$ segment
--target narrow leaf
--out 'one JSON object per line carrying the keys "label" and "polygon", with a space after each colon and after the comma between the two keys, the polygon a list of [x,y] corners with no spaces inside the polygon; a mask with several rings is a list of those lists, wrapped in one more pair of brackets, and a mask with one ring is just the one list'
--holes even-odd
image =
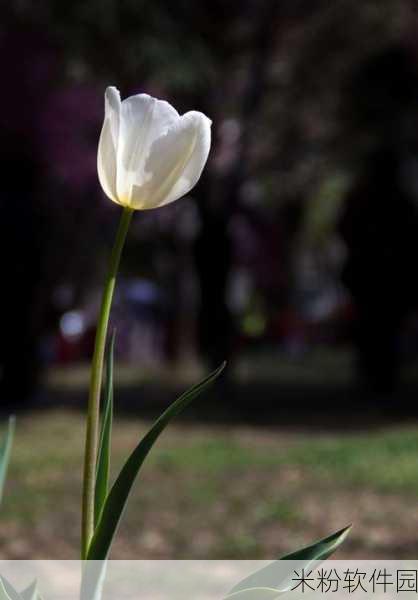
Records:
{"label": "narrow leaf", "polygon": [[261,587],[251,588],[242,590],[228,595],[224,600],[274,600],[278,598],[282,593],[278,590],[273,588]]}
{"label": "narrow leaf", "polygon": [[8,424],[7,430],[0,448],[0,504],[3,497],[5,483],[10,457],[14,433],[15,427],[15,419],[12,415],[9,419]]}
{"label": "narrow leaf", "polygon": [[4,576],[0,576],[0,600],[22,600],[22,598],[18,591],[12,585]]}
{"label": "narrow leaf", "polygon": [[[329,557],[339,546],[343,542],[351,528],[351,525],[338,531],[330,536],[304,548],[284,556],[279,560],[273,562],[245,578],[232,588],[227,597],[233,596],[235,599],[242,596],[237,592],[248,594],[250,589],[263,588],[276,589],[277,595],[281,595],[290,589],[291,585],[291,580],[295,566],[294,562],[289,566],[285,561],[295,561],[299,563],[298,568],[309,568],[313,561],[322,561]],[[249,596],[243,595],[243,599]]]}
{"label": "narrow leaf", "polygon": [[105,398],[100,442],[98,454],[95,488],[95,526],[97,526],[108,491],[109,472],[110,468],[111,440],[111,436],[113,416],[113,367],[114,355],[115,331],[114,331],[107,349],[106,362],[106,379]]}
{"label": "narrow leaf", "polygon": [[166,410],[156,421],[150,430],[143,438],[127,460],[111,489],[103,507],[102,513],[87,554],[87,560],[102,560],[107,557],[112,540],[115,534],[130,492],[139,471],[145,459],[153,445],[172,418],[182,412],[191,401],[198,396],[211,384],[216,380],[225,367],[225,362],[220,367],[201,382],[184,393],[173,403]]}
{"label": "narrow leaf", "polygon": [[282,557],[281,560],[305,560],[309,561],[320,560],[326,560],[341,544],[347,536],[351,528],[351,524],[328,537],[318,541],[306,547],[289,554]]}
{"label": "narrow leaf", "polygon": [[102,600],[103,596],[103,590],[108,562],[106,561],[87,561],[83,562],[81,585],[80,589],[79,600]]}
{"label": "narrow leaf", "polygon": [[20,593],[22,600],[40,600],[40,596],[37,587],[37,582],[35,579],[31,584]]}

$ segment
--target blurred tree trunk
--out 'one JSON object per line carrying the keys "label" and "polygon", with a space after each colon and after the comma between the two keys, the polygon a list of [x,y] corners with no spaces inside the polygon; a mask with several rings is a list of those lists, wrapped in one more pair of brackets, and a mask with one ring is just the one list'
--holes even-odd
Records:
{"label": "blurred tree trunk", "polygon": [[[198,316],[198,336],[199,350],[212,368],[224,360],[232,360],[235,332],[234,321],[227,303],[227,294],[232,265],[232,241],[230,235],[230,223],[232,215],[238,210],[240,188],[245,180],[248,154],[251,142],[251,122],[258,111],[264,94],[269,66],[277,29],[278,4],[277,0],[266,0],[263,2],[251,1],[246,4],[247,18],[254,26],[251,42],[251,50],[248,68],[247,84],[242,95],[237,117],[242,130],[236,154],[229,168],[220,176],[206,171],[202,183],[198,206],[201,218],[201,227],[195,246],[195,258],[201,294]],[[225,116],[223,110],[222,93],[222,86],[219,91],[200,103],[202,107],[209,115],[214,115],[214,125],[219,124]],[[231,65],[242,52],[242,45],[237,43],[232,54],[230,48],[224,48],[225,55],[219,58],[220,81],[226,82],[229,78]]]}

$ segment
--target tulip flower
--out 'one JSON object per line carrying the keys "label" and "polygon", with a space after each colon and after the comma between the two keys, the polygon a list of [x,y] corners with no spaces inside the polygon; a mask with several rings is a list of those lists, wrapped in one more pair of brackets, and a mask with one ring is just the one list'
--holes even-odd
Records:
{"label": "tulip flower", "polygon": [[108,87],[105,93],[105,118],[99,142],[98,159],[98,174],[101,185],[106,195],[115,202],[123,206],[138,210],[152,209],[168,204],[187,194],[195,185],[199,179],[207,159],[211,142],[211,121],[202,113],[195,111],[188,112],[181,116],[168,102],[156,99],[146,94],[141,94],[129,97],[121,102],[119,91],[114,87]]}
{"label": "tulip flower", "polygon": [[170,203],[187,194],[198,181],[208,157],[211,140],[211,121],[202,112],[190,111],[181,116],[169,103],[144,94],[132,96],[121,102],[118,90],[114,87],[107,87],[105,94],[105,116],[98,147],[98,174],[100,183],[106,195],[113,201],[123,207],[120,223],[110,258],[109,267],[103,293],[97,328],[91,371],[87,420],[83,486],[82,525],[82,558],[86,558],[98,516],[95,507],[95,480],[98,460],[100,401],[104,358],[109,317],[120,259],[133,211],[157,208]]}

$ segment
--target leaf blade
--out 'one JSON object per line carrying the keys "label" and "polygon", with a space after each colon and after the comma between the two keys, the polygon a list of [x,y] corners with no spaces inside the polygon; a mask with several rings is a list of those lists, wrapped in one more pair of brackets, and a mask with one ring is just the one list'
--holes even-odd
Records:
{"label": "leaf blade", "polygon": [[274,600],[278,598],[282,593],[278,590],[273,588],[261,587],[255,588],[250,588],[235,592],[226,596],[224,600]]}
{"label": "leaf blade", "polygon": [[22,600],[22,598],[18,591],[14,587],[4,576],[0,576],[0,600]]}
{"label": "leaf blade", "polygon": [[108,492],[108,488],[110,467],[111,441],[111,437],[113,417],[113,367],[114,357],[115,331],[113,331],[110,342],[108,345],[106,356],[106,382],[105,399],[100,442],[99,446],[95,487],[95,527],[97,526],[106,498]]}
{"label": "leaf blade", "polygon": [[19,593],[22,599],[23,600],[40,600],[40,595],[38,591],[37,584],[37,580],[35,579],[29,586]]}
{"label": "leaf blade", "polygon": [[9,419],[6,433],[4,437],[2,445],[0,449],[0,504],[2,501],[4,493],[4,489],[10,458],[15,428],[15,417],[11,416]]}
{"label": "leaf blade", "polygon": [[162,413],[148,432],[141,440],[129,457],[119,474],[106,499],[100,519],[87,553],[87,560],[104,560],[107,556],[130,492],[140,469],[145,459],[155,442],[172,418],[176,416],[211,384],[216,380],[225,367],[225,362],[202,381],[185,392]]}
{"label": "leaf blade", "polygon": [[341,544],[347,536],[352,526],[351,524],[334,533],[327,537],[317,541],[310,545],[287,555],[283,556],[280,560],[326,560]]}
{"label": "leaf blade", "polygon": [[[329,557],[339,546],[344,540],[351,529],[351,525],[348,526],[306,547],[284,556],[252,574],[242,580],[229,591],[228,596],[253,589],[260,588],[271,588],[276,590],[278,595],[285,593],[291,585],[291,578],[294,567],[294,562],[300,562],[299,568],[308,568],[313,561],[322,561]],[[290,567],[286,565],[286,561],[294,561]]]}

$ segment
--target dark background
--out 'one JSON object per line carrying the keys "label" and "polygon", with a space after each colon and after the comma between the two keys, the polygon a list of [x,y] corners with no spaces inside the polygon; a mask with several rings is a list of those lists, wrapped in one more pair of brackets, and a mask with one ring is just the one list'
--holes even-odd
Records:
{"label": "dark background", "polygon": [[102,284],[121,209],[103,195],[97,179],[96,160],[106,85],[117,85],[123,97],[142,91],[170,101],[179,111],[202,110],[213,120],[213,145],[203,176],[190,195],[163,209],[134,214],[118,281],[111,326],[117,328],[115,418],[112,467],[114,475],[160,408],[226,358],[229,364],[218,384],[163,435],[144,468],[115,543],[113,558],[275,558],[354,522],[354,527],[338,558],[410,558],[417,554],[418,438],[416,411],[418,392],[418,6],[416,0],[153,0],[15,1],[3,3],[0,30],[0,247],[2,284],[0,298],[0,406],[5,415],[18,411],[16,436],[0,521],[0,556],[6,558],[78,558],[81,480],[89,367]]}
{"label": "dark background", "polygon": [[190,196],[162,210],[136,214],[123,261],[113,319],[118,331],[118,357],[140,380],[143,371],[215,367],[225,358],[230,362],[223,389],[230,403],[235,403],[239,381],[262,390],[270,411],[299,390],[304,398],[319,391],[321,400],[341,395],[349,403],[368,401],[386,407],[410,405],[407,388],[413,384],[413,369],[404,370],[416,360],[418,288],[415,266],[418,253],[418,10],[413,0],[341,1],[261,0],[193,2],[92,0],[73,3],[21,0],[4,7],[0,35],[0,61],[3,85],[0,101],[1,229],[2,283],[1,306],[1,400],[5,406],[37,405],[52,395],[48,372],[55,383],[54,402],[58,400],[61,378],[74,365],[86,364],[91,353],[98,298],[119,209],[103,197],[96,176],[97,143],[103,116],[103,91],[110,84],[118,86],[123,96],[143,91],[169,100],[181,111],[202,110],[213,119],[213,146],[205,174]]}

